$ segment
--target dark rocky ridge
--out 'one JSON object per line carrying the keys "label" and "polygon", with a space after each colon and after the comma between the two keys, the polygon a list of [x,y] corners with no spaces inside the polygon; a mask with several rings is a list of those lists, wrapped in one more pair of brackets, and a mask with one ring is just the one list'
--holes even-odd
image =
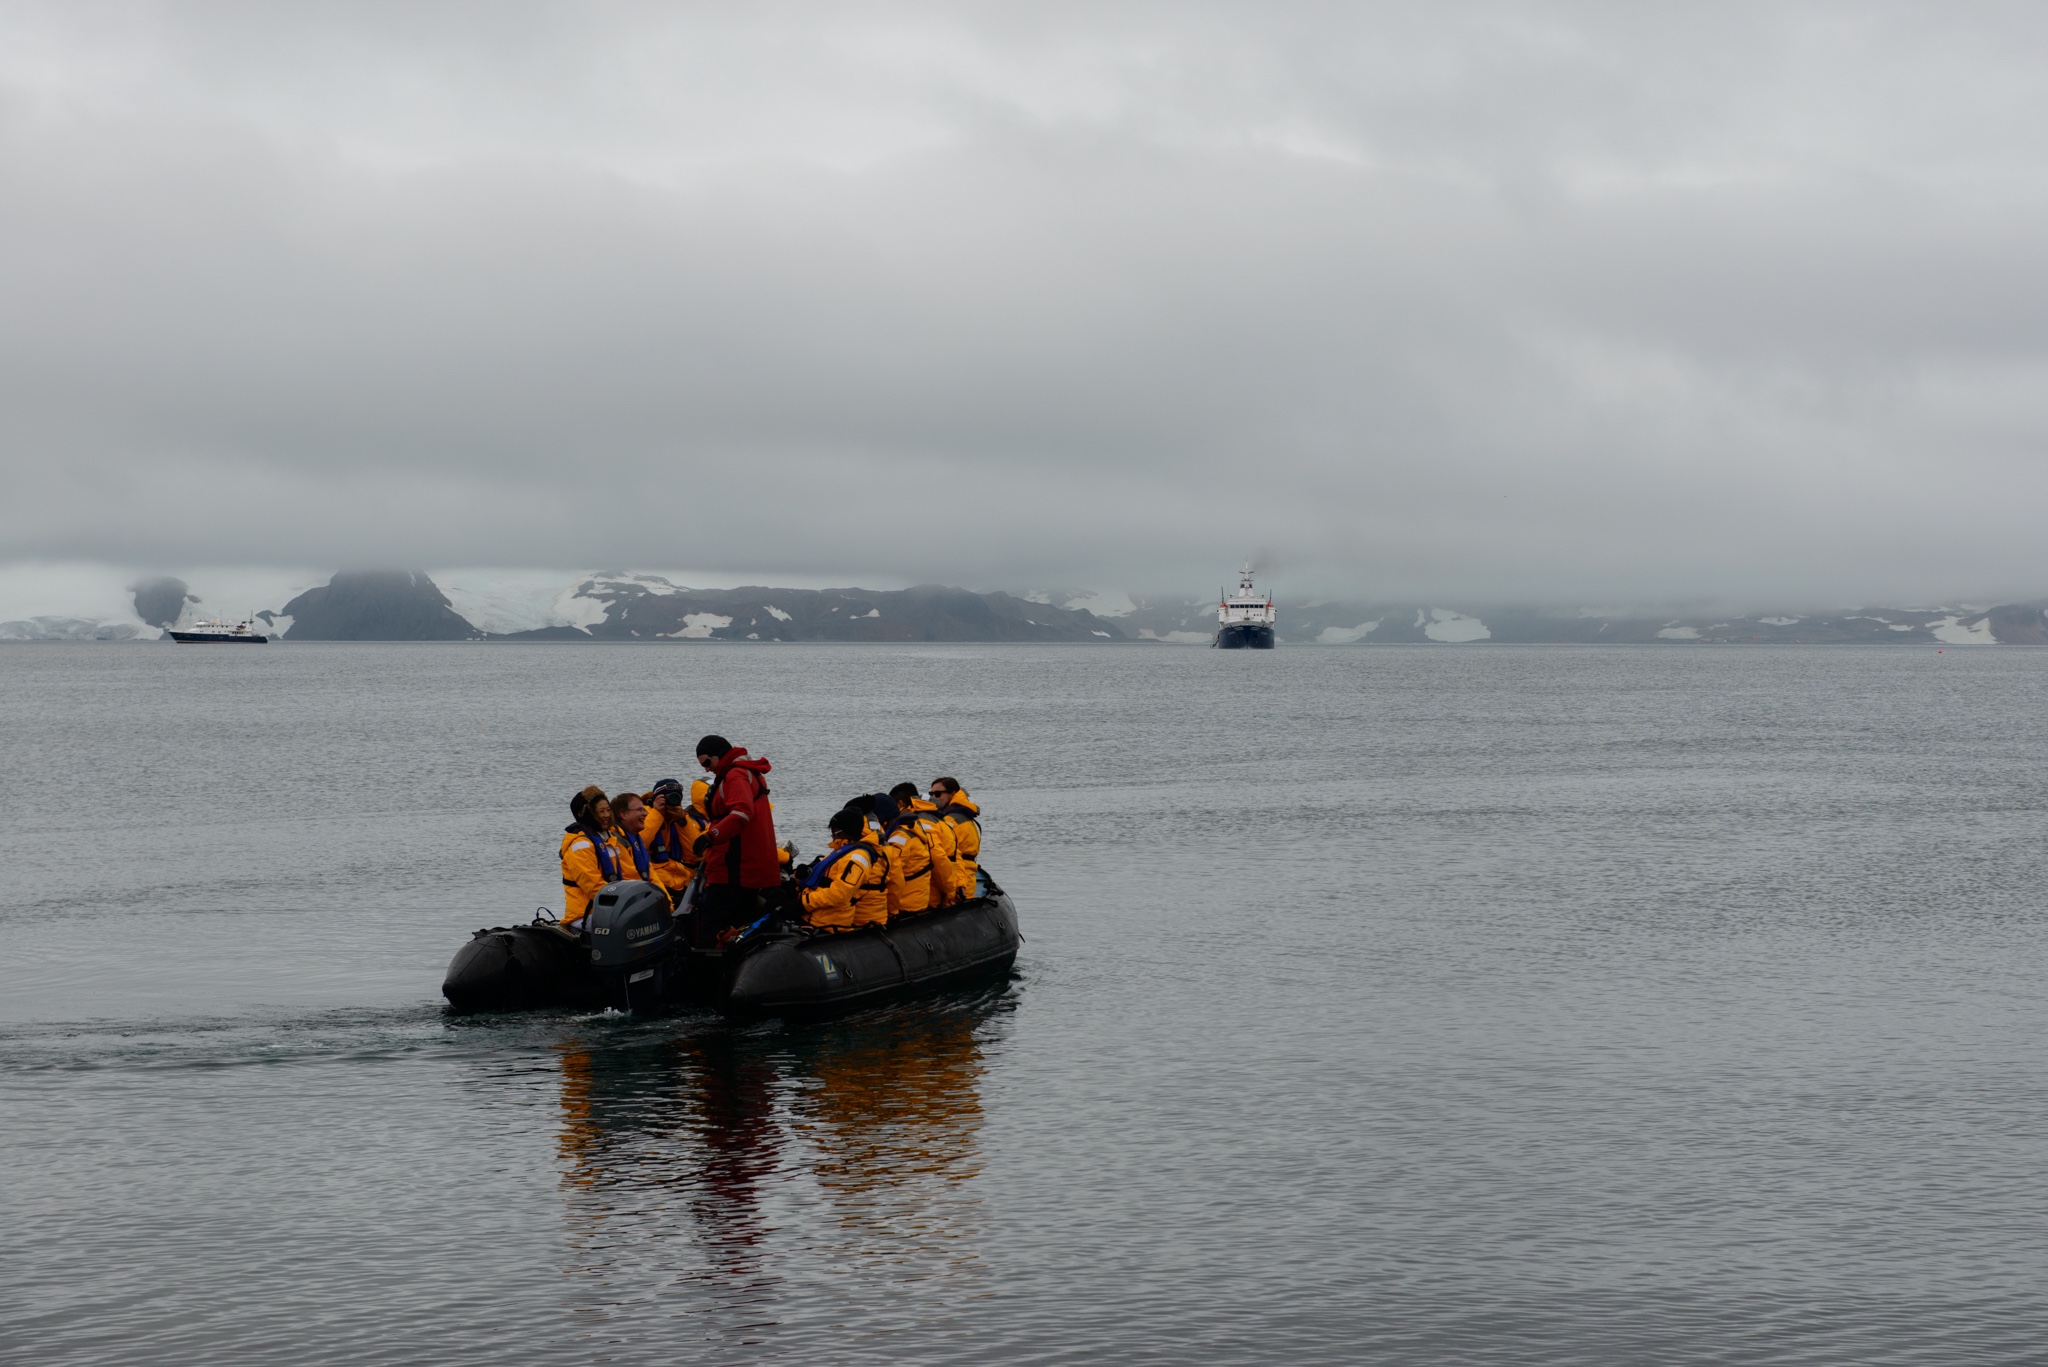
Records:
{"label": "dark rocky ridge", "polygon": [[456,640],[480,638],[483,634],[453,611],[447,598],[425,573],[398,571],[357,571],[336,573],[327,585],[306,591],[286,604],[282,615],[292,619],[287,635],[293,640]]}
{"label": "dark rocky ridge", "polygon": [[[354,571],[294,597],[282,611],[256,614],[295,640],[759,640],[1105,642],[1163,640],[1204,644],[1215,632],[1214,600],[1139,600],[1134,611],[1114,618],[1013,595],[928,585],[902,590],[772,588],[692,589],[649,574],[595,574],[574,587],[575,597],[604,616],[586,627],[560,625],[496,636],[464,619],[424,572]],[[1843,609],[1816,613],[1656,616],[1641,613],[1565,612],[1511,606],[1462,609],[1322,600],[1281,600],[1278,638],[1288,644],[1553,643],[2048,644],[2048,615],[2038,603],[1984,607]],[[0,639],[111,639],[133,637],[137,628],[40,618],[0,624]],[[194,600],[182,581],[163,576],[133,585],[137,614],[160,625]]]}
{"label": "dark rocky ridge", "polygon": [[265,621],[291,620],[286,635],[293,640],[619,640],[1074,641],[1118,641],[1126,638],[1115,624],[1080,610],[1065,609],[1008,595],[928,585],[897,591],[778,589],[758,586],[724,590],[688,589],[648,576],[599,575],[581,584],[581,596],[606,606],[606,619],[586,628],[558,626],[499,635],[485,633],[458,614],[429,576],[421,572],[338,572],[327,585],[298,594],[279,614],[258,614]]}
{"label": "dark rocky ridge", "polygon": [[976,593],[963,589],[928,585],[894,591],[847,589],[803,590],[750,586],[727,590],[690,589],[622,576],[602,576],[585,584],[584,596],[608,604],[607,619],[583,631],[557,626],[493,639],[644,639],[912,641],[1118,641],[1126,638],[1116,624],[1082,610],[1065,609],[1000,593]]}

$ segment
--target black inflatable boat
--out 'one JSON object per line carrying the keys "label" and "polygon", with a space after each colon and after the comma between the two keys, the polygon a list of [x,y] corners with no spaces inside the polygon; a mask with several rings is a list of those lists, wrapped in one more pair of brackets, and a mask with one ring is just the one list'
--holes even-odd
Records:
{"label": "black inflatable boat", "polygon": [[963,903],[853,932],[817,933],[772,913],[721,950],[695,947],[690,936],[695,885],[674,915],[662,891],[645,882],[623,881],[603,888],[578,927],[545,922],[480,930],[453,956],[442,993],[458,1011],[613,1008],[642,1014],[709,1007],[737,1017],[830,1015],[1009,972],[1021,941],[1014,904],[983,872],[980,896]]}

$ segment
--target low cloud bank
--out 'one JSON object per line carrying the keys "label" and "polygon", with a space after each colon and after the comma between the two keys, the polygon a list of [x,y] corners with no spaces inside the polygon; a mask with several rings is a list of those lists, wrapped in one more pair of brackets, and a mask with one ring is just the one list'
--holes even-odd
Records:
{"label": "low cloud bank", "polygon": [[[1175,595],[1269,547],[1296,589],[1409,603],[2021,601],[2048,592],[2037,515],[2048,493],[2048,12],[2037,6],[1724,5],[1706,8],[1483,2],[1470,6],[749,7],[489,5],[445,23],[394,7],[33,5],[0,10],[0,453],[0,556],[190,564],[718,564],[753,582],[961,583],[984,590],[1059,580]],[[244,608],[192,575],[209,613]]]}

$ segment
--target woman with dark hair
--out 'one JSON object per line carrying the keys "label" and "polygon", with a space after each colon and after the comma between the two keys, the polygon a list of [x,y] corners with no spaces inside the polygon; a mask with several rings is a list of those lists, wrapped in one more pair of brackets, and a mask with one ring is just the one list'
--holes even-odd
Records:
{"label": "woman with dark hair", "polygon": [[571,798],[570,808],[574,822],[565,829],[560,849],[565,905],[563,924],[570,925],[581,920],[599,888],[618,880],[623,848],[616,839],[611,804],[601,789],[592,784]]}
{"label": "woman with dark hair", "polygon": [[642,798],[637,792],[627,791],[615,796],[611,801],[614,840],[620,852],[618,867],[620,878],[650,881],[650,856],[641,834],[647,823],[647,812]]}

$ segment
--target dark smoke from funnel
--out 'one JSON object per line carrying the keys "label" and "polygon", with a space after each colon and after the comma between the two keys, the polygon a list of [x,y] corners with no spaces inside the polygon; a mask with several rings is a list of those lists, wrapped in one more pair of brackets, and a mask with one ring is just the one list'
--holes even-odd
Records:
{"label": "dark smoke from funnel", "polygon": [[172,576],[143,580],[131,586],[136,615],[150,625],[168,630],[177,623],[187,602],[196,603],[201,600],[190,593],[185,582]]}

